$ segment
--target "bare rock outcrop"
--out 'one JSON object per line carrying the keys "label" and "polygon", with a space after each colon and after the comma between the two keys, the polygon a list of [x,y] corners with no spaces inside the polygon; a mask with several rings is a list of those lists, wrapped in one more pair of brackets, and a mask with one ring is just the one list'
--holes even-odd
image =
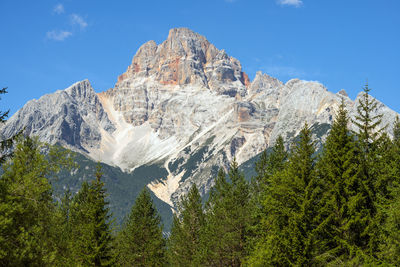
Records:
{"label": "bare rock outcrop", "polygon": [[46,95],[37,100],[32,100],[25,104],[23,108],[17,111],[1,130],[2,136],[9,137],[18,132],[23,130],[25,134],[32,136],[38,136],[40,140],[52,144],[58,143],[71,149],[88,152],[90,150],[99,148],[102,136],[101,131],[112,132],[116,129],[104,111],[98,97],[87,79],[76,83],[64,90],[60,90],[52,94]]}

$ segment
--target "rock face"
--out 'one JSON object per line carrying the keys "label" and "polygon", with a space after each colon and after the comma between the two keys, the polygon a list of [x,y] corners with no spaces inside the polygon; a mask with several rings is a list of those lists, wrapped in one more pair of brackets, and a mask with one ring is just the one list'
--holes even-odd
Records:
{"label": "rock face", "polygon": [[114,132],[115,128],[104,111],[97,95],[87,79],[76,83],[64,90],[60,90],[52,94],[46,95],[37,100],[31,100],[13,115],[1,130],[2,136],[9,137],[18,132],[24,129],[24,133],[33,136],[38,136],[40,140],[51,144],[58,143],[68,148],[83,152],[88,152],[99,147],[102,136],[101,131]]}
{"label": "rock face", "polygon": [[[118,166],[127,172],[147,164],[157,164],[164,167],[168,174],[160,180],[154,181],[147,186],[161,199],[173,206],[181,194],[185,193],[194,182],[204,195],[213,184],[218,165],[226,167],[235,156],[239,164],[253,157],[274,143],[279,134],[289,141],[296,136],[305,122],[319,131],[319,138],[323,139],[343,96],[351,116],[355,113],[360,95],[353,102],[343,90],[336,94],[332,93],[319,83],[292,79],[285,84],[269,75],[258,72],[252,83],[242,70],[240,62],[215,47],[202,36],[186,28],[170,30],[167,40],[158,45],[153,41],[147,42],[138,50],[126,72],[119,76],[115,87],[96,95],[88,81],[79,82],[66,89],[29,102],[11,118],[1,130],[2,136],[9,136],[24,128],[29,135],[38,135],[41,140],[51,143],[58,143],[111,165]],[[384,124],[391,125],[397,114],[379,102],[378,112],[384,114]]]}

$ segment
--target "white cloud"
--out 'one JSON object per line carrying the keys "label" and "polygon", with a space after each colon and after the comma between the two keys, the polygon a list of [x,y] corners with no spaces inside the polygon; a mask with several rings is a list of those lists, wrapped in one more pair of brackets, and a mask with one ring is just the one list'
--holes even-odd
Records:
{"label": "white cloud", "polygon": [[301,6],[303,4],[302,0],[277,0],[278,3],[282,5],[285,5],[297,7]]}
{"label": "white cloud", "polygon": [[61,14],[64,13],[65,9],[64,11],[64,6],[61,4],[57,4],[53,9],[53,13],[57,14]]}
{"label": "white cloud", "polygon": [[72,35],[72,33],[68,31],[54,30],[46,33],[46,37],[51,40],[59,41],[63,41],[64,40]]}
{"label": "white cloud", "polygon": [[79,25],[81,29],[83,29],[87,27],[88,25],[86,21],[79,15],[76,14],[72,14],[71,17],[71,23],[74,25]]}

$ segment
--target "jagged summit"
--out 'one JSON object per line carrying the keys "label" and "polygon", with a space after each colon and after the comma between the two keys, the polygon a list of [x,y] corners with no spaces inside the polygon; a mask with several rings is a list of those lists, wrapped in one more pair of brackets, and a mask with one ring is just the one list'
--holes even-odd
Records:
{"label": "jagged summit", "polygon": [[206,38],[190,29],[185,27],[180,27],[182,28],[174,28],[170,29],[167,40],[176,40],[181,41],[186,39],[194,40],[198,40],[202,42],[208,42]]}
{"label": "jagged summit", "polygon": [[126,72],[119,77],[116,86],[124,88],[134,79],[151,77],[156,81],[164,85],[195,85],[210,89],[220,94],[224,94],[234,96],[238,95],[242,96],[246,95],[246,87],[250,86],[250,81],[247,75],[242,70],[240,62],[236,59],[227,55],[225,51],[218,49],[203,36],[186,28],[170,29],[168,37],[165,41],[158,45],[154,41],[150,41],[141,46],[132,61]]}
{"label": "jagged summit", "polygon": [[88,152],[100,148],[101,132],[113,132],[115,128],[108,118],[102,107],[98,97],[88,80],[83,80],[72,85],[64,90],[59,90],[52,94],[48,94],[43,96],[37,100],[32,100],[27,103],[10,118],[7,123],[1,130],[2,136],[9,137],[23,129],[26,134],[38,136],[40,140],[51,144],[58,143],[74,150]]}
{"label": "jagged summit", "polygon": [[337,94],[345,97],[349,97],[346,91],[344,90],[346,89],[342,89],[338,92],[337,93]]}

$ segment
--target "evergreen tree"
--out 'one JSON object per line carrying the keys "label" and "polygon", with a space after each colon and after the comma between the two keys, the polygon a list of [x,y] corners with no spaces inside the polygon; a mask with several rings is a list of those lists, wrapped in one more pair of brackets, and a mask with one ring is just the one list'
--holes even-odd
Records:
{"label": "evergreen tree", "polygon": [[313,142],[311,140],[311,133],[306,123],[300,133],[300,138],[289,157],[288,166],[282,171],[278,171],[272,177],[270,184],[267,189],[263,203],[266,217],[262,218],[262,223],[265,233],[264,237],[257,243],[255,250],[248,260],[249,265],[264,266],[310,265],[311,263],[314,240],[313,231],[317,226],[314,220],[318,206],[318,197],[321,193],[316,177],[314,167],[314,155],[315,151]]}
{"label": "evergreen tree", "polygon": [[205,221],[205,216],[203,212],[203,207],[200,195],[196,186],[194,184],[186,196],[182,197],[178,207],[178,216],[174,215],[173,223],[169,239],[168,246],[170,259],[169,262],[174,266],[196,266],[195,257],[200,248],[200,237],[204,227]]}
{"label": "evergreen tree", "polygon": [[[350,197],[350,201],[355,203],[350,205],[352,213],[358,213],[358,217],[353,220],[354,225],[350,229],[363,253],[371,256],[375,255],[378,250],[380,230],[380,219],[377,215],[377,194],[379,190],[376,185],[379,184],[380,170],[378,162],[381,161],[382,157],[379,152],[379,148],[383,141],[382,136],[382,132],[385,128],[379,128],[382,121],[382,114],[376,114],[377,106],[377,101],[369,95],[370,89],[367,83],[364,87],[364,92],[362,98],[358,101],[357,114],[353,122],[358,129],[356,135],[358,139],[357,145],[359,168],[358,177],[353,180],[350,186],[354,192]],[[362,254],[360,257],[365,258]]]}
{"label": "evergreen tree", "polygon": [[[0,140],[0,165],[4,163],[6,159],[12,156],[12,154],[10,150],[13,144],[16,139],[20,134],[20,133],[16,135],[11,137]],[[9,110],[5,111],[0,111],[0,126],[5,123],[7,118],[8,118]],[[1,89],[0,90],[0,95],[7,93],[7,88],[3,88]]]}
{"label": "evergreen tree", "polygon": [[393,264],[393,266],[400,266],[400,186],[398,185],[393,188],[394,198],[385,210],[387,217],[384,226],[384,235],[382,235],[383,241],[382,239],[380,258],[386,263]]}
{"label": "evergreen tree", "polygon": [[161,219],[154,205],[149,192],[145,187],[138,196],[124,225],[117,238],[118,264],[122,266],[162,266],[166,263],[165,240],[163,237]]}
{"label": "evergreen tree", "polygon": [[276,141],[275,145],[270,153],[265,150],[255,165],[255,169],[257,174],[252,180],[251,187],[251,196],[249,209],[251,210],[251,220],[248,233],[248,248],[249,253],[254,250],[254,247],[259,240],[264,236],[266,226],[262,224],[262,219],[268,216],[266,207],[264,207],[262,202],[268,192],[268,187],[273,176],[284,169],[288,157],[288,153],[285,149],[284,142],[282,136],[279,136]]}
{"label": "evergreen tree", "polygon": [[55,265],[59,266],[63,265],[66,266],[70,266],[74,265],[73,256],[70,250],[70,244],[72,241],[72,233],[70,219],[71,213],[72,194],[68,188],[64,193],[64,195],[61,199],[56,208],[55,217],[55,228],[57,232],[57,236],[56,249],[57,253],[56,258],[56,263]]}
{"label": "evergreen tree", "polygon": [[[380,177],[381,193],[379,210],[380,214],[384,214],[380,218],[384,220],[381,238],[382,242],[380,246],[380,258],[383,260],[396,266],[400,265],[400,205],[400,121],[397,116],[396,119],[393,130],[393,141],[391,146],[386,149],[384,166],[380,166],[383,170]],[[383,189],[386,189],[384,193],[382,193]]]}
{"label": "evergreen tree", "polygon": [[237,162],[234,160],[231,165],[228,175],[230,182],[227,179],[224,172],[220,170],[215,185],[211,191],[209,200],[207,204],[207,209],[205,233],[202,236],[203,253],[202,264],[209,266],[240,266],[246,255],[246,232],[250,221],[249,200],[249,186],[244,178],[243,174],[239,171]]}
{"label": "evergreen tree", "polygon": [[321,201],[322,205],[318,215],[319,226],[316,230],[317,237],[316,256],[316,260],[321,264],[325,264],[329,262],[341,263],[349,261],[359,249],[357,245],[359,236],[351,234],[352,228],[357,228],[358,223],[354,221],[361,215],[352,208],[357,205],[355,201],[361,201],[363,192],[359,186],[358,175],[358,162],[356,150],[355,140],[348,127],[349,121],[348,113],[345,107],[343,98],[342,102],[337,113],[330,132],[325,143],[321,158],[318,162],[317,167],[319,176],[322,182],[321,186],[325,192]]}
{"label": "evergreen tree", "polygon": [[[0,180],[0,265],[5,266],[46,266],[54,263],[56,254],[56,235],[54,218],[55,206],[52,197],[52,191],[48,179],[60,170],[66,161],[65,156],[53,147],[49,148],[32,138],[24,138],[20,136],[17,141],[13,158],[3,166],[4,172]],[[48,157],[40,153],[43,149],[50,151]]]}
{"label": "evergreen tree", "polygon": [[288,157],[288,154],[285,149],[284,145],[284,141],[281,135],[276,139],[276,143],[269,155],[266,150],[262,154],[259,160],[255,165],[255,169],[257,174],[253,182],[253,192],[264,192],[265,186],[267,186],[269,181],[273,174],[279,171],[283,170],[286,161]]}
{"label": "evergreen tree", "polygon": [[106,192],[104,184],[101,180],[102,175],[100,163],[98,164],[96,172],[96,179],[90,183],[86,182],[83,183],[79,192],[73,198],[70,208],[70,217],[69,226],[71,230],[71,241],[69,245],[74,264],[88,266],[109,266],[113,263],[112,252],[112,241],[110,216],[111,217],[106,199]]}

